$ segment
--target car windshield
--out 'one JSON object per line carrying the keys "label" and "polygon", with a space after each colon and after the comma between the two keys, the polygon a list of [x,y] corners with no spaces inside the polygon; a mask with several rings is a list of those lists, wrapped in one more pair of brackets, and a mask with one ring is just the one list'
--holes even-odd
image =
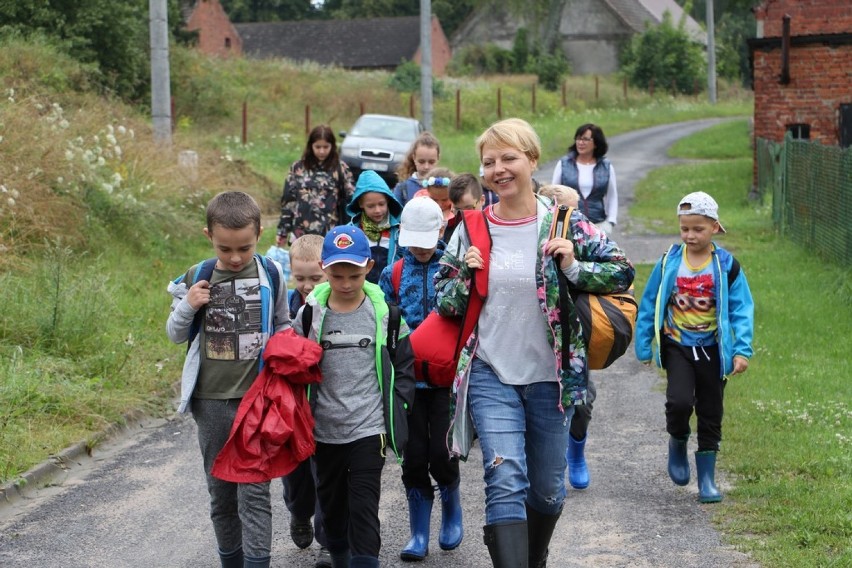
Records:
{"label": "car windshield", "polygon": [[363,116],[356,121],[351,130],[350,135],[365,137],[381,138],[399,140],[410,142],[414,141],[417,135],[417,130],[413,121],[400,120],[388,117]]}

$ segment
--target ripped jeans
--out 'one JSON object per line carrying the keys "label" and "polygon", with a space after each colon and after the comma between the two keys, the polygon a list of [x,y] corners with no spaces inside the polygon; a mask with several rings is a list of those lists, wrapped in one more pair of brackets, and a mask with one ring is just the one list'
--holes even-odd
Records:
{"label": "ripped jeans", "polygon": [[503,384],[488,364],[476,358],[472,362],[468,391],[469,410],[482,448],[486,499],[486,525],[526,519],[526,505],[543,514],[554,515],[561,512],[566,494],[564,474],[567,466],[566,453],[573,407],[566,408],[565,412],[559,411],[559,384],[553,381],[517,386]]}

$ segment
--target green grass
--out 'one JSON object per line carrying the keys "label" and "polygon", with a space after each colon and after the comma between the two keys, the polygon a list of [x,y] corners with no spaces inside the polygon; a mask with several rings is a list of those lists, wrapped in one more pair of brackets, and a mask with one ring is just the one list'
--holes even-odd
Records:
{"label": "green grass", "polygon": [[[827,264],[774,233],[769,207],[751,204],[745,197],[751,182],[751,165],[744,121],[720,125],[684,140],[673,148],[673,155],[696,157],[705,152],[717,159],[705,164],[684,164],[657,170],[639,184],[631,214],[663,232],[676,232],[674,207],[685,192],[705,190],[719,200],[721,220],[729,232],[717,241],[736,254],[749,281],[756,305],[754,356],[746,374],[732,378],[727,388],[720,467],[734,487],[723,503],[712,508],[714,519],[728,541],[751,554],[761,565],[776,567],[829,567],[852,566],[852,389],[848,368],[848,340],[852,335],[852,304],[848,293],[849,269]],[[648,274],[641,266],[637,273],[637,289],[643,289]]]}

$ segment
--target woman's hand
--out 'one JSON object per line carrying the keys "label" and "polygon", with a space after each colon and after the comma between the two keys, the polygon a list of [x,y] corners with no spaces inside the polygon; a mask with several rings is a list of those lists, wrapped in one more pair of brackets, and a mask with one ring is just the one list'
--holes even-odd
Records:
{"label": "woman's hand", "polygon": [[476,246],[472,246],[466,251],[463,259],[468,268],[473,269],[480,269],[484,267],[484,263],[480,251]]}
{"label": "woman's hand", "polygon": [[559,262],[559,266],[562,270],[568,268],[575,261],[574,252],[574,246],[572,241],[564,238],[553,238],[548,241],[545,246],[545,253],[554,257]]}

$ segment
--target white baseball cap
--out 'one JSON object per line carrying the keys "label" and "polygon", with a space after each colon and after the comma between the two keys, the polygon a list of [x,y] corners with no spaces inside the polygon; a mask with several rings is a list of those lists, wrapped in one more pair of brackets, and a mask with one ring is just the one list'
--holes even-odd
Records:
{"label": "white baseball cap", "polygon": [[[691,193],[682,198],[678,206],[678,216],[683,215],[700,215],[705,216],[719,222],[718,205],[716,201],[707,193],[699,191]],[[726,233],[724,227],[719,223],[720,231]]]}
{"label": "white baseball cap", "polygon": [[427,249],[435,247],[439,239],[441,229],[444,225],[444,217],[440,206],[431,198],[423,196],[411,199],[405,206],[402,212],[400,220],[400,231],[398,240],[399,246],[423,248]]}

